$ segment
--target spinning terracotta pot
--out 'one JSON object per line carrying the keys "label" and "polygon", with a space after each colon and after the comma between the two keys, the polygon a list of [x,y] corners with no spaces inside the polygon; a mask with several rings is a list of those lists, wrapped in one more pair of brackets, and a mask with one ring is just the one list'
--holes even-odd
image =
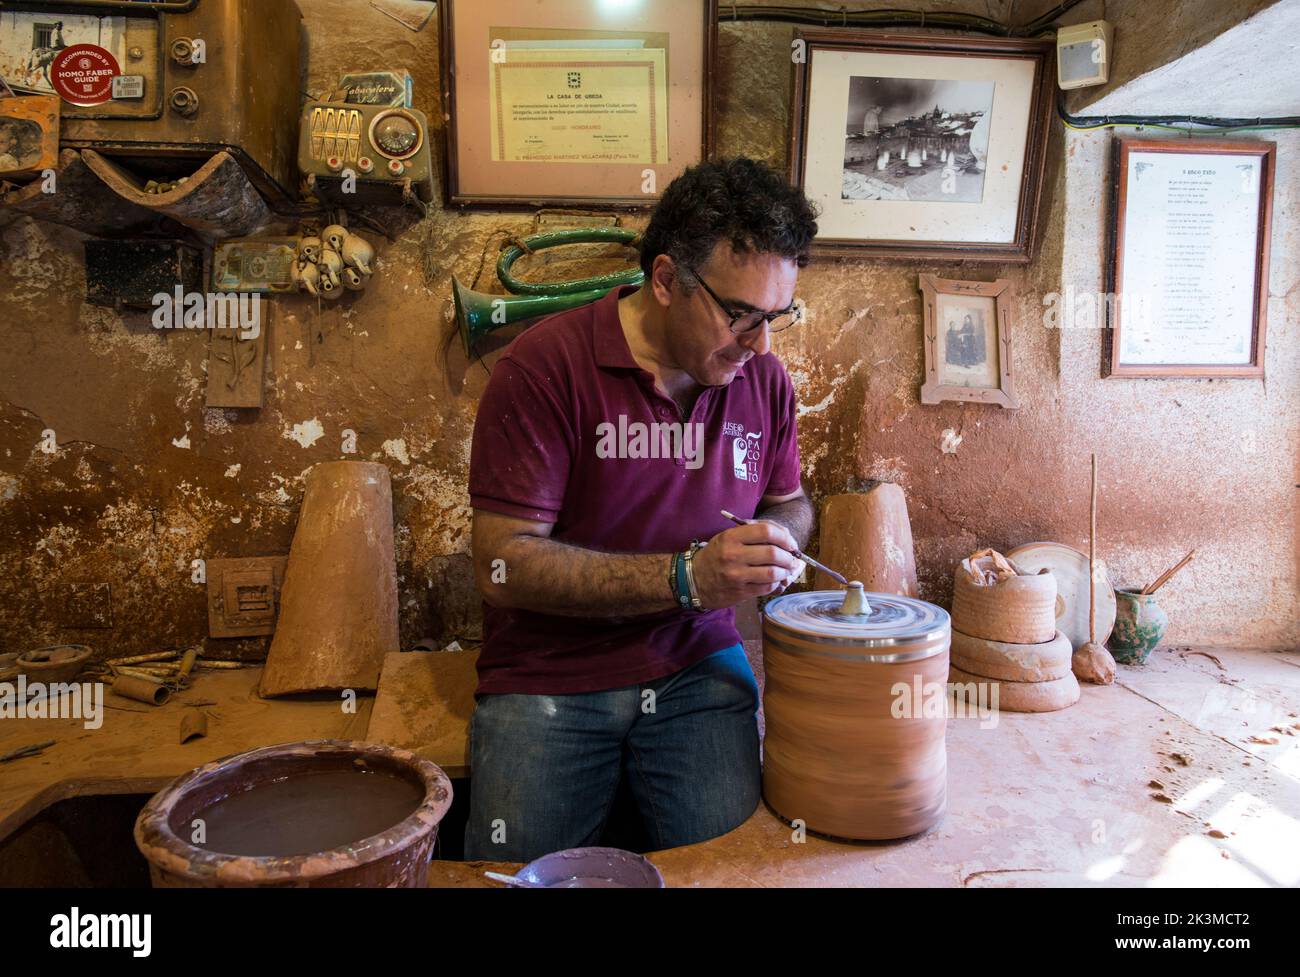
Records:
{"label": "spinning terracotta pot", "polygon": [[943,609],[916,599],[890,594],[864,593],[856,581],[848,591],[822,591],[788,594],[768,602],[763,614],[766,732],[764,746],[763,793],[774,810],[789,821],[800,819],[809,829],[841,838],[873,840],[901,839],[927,830],[943,816],[946,802],[946,685],[949,668],[950,619]]}
{"label": "spinning terracotta pot", "polygon": [[[913,543],[905,495],[900,485],[882,482],[866,492],[832,496],[824,502],[821,513],[822,539],[820,559],[849,578],[861,581],[867,591],[915,597],[918,592]],[[814,585],[819,589],[834,589],[838,584],[823,573],[817,572]]]}
{"label": "spinning terracotta pot", "polygon": [[379,463],[340,461],[319,464],[311,468],[285,574],[278,620],[259,690],[264,698],[308,691],[376,689],[384,655],[399,649],[397,594],[391,490],[388,468]]}

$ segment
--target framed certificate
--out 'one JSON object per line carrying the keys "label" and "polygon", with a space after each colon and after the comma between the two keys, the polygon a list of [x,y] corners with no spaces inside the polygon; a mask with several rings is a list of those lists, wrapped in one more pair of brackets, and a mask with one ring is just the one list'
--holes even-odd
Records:
{"label": "framed certificate", "polygon": [[443,0],[440,6],[446,145],[445,185],[448,204],[464,206],[611,206],[648,209],[674,177],[711,154],[713,141],[712,84],[717,32],[717,0],[656,0],[652,3],[611,3],[606,0],[550,0],[529,4],[498,0]]}
{"label": "framed certificate", "polygon": [[790,138],[791,180],[822,208],[814,252],[821,254],[1027,263],[1031,257],[1037,225],[1051,107],[1053,41],[1047,40],[922,35],[846,30],[807,30],[795,34],[793,119]]}
{"label": "framed certificate", "polygon": [[1117,142],[1112,258],[1107,306],[1110,343],[1103,343],[1103,377],[1263,377],[1272,197],[1277,145],[1271,142],[1182,139],[1174,141],[1124,139]]}

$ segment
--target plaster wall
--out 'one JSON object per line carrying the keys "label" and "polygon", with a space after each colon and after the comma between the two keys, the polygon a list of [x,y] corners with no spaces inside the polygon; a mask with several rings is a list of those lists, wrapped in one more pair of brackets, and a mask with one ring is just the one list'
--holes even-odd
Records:
{"label": "plaster wall", "polygon": [[[485,248],[493,255],[502,232],[528,234],[531,214],[450,212],[439,208],[381,247],[376,279],[360,298],[320,309],[303,296],[273,300],[265,406],[259,411],[203,408],[207,341],[197,332],[153,330],[146,314],[121,314],[84,304],[83,236],[55,225],[0,218],[0,641],[6,651],[61,641],[87,641],[105,656],[190,644],[207,635],[204,587],[191,581],[192,560],[288,552],[306,471],[317,462],[348,457],[382,460],[393,472],[402,639],[473,637],[480,621],[469,561],[468,453],[475,410],[495,354],[467,362],[451,334],[450,280],[473,281]],[[1296,279],[1300,141],[1294,133],[1252,134],[1279,142],[1266,381],[1102,381],[1099,330],[1044,327],[1044,297],[1066,288],[1097,291],[1103,278],[1110,134],[1066,134],[1053,126],[1037,255],[1027,268],[819,258],[800,277],[812,319],[774,344],[798,389],[805,483],[816,500],[882,479],[901,483],[908,493],[923,598],[947,605],[954,564],[975,548],[1053,539],[1087,549],[1089,452],[1101,456],[1100,550],[1117,585],[1143,584],[1195,545],[1198,558],[1161,594],[1172,619],[1169,642],[1282,648],[1299,643],[1296,431],[1300,428]],[[916,275],[924,270],[956,278],[1011,278],[1018,411],[952,403],[922,407],[922,315]],[[790,25],[723,23],[717,88],[719,152],[747,154],[786,166]],[[364,66],[406,66],[414,77],[417,107],[440,119],[436,21],[416,34],[357,0],[300,0],[309,40],[307,90],[321,93],[342,72]],[[112,585],[113,628],[81,631],[60,627],[60,587],[72,580]],[[573,272],[566,258],[551,255],[519,269],[546,278]],[[926,6],[1008,17],[1011,3],[956,2]],[[265,641],[209,642],[214,651],[260,657]],[[357,434],[357,454],[341,452],[346,431]],[[622,263],[607,253],[580,270]],[[44,431],[55,431],[56,451],[43,452]]]}

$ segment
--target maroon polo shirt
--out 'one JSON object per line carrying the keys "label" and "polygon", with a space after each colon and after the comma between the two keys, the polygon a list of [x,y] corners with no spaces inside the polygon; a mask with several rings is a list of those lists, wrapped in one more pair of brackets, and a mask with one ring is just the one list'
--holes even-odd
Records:
{"label": "maroon polo shirt", "polygon": [[[470,495],[473,508],[553,524],[551,538],[571,545],[608,552],[669,554],[733,526],[719,510],[752,518],[763,495],[785,495],[800,488],[800,465],[796,434],[796,398],[784,367],[773,354],[752,357],[726,386],[703,388],[688,420],[671,398],[656,391],[652,375],[636,365],[620,324],[616,301],[636,289],[625,285],[597,302],[543,319],[511,342],[493,369],[476,415],[470,466]],[[625,618],[575,618],[486,605],[477,693],[565,694],[618,688],[666,676],[739,641],[732,608],[699,613],[677,609]],[[655,570],[668,597],[667,560]],[[688,435],[685,423],[701,425],[698,438]]]}

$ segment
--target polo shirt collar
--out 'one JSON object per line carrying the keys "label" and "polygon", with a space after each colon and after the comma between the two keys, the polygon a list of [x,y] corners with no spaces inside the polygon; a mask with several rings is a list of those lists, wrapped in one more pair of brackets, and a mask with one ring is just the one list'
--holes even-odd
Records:
{"label": "polo shirt collar", "polygon": [[[618,301],[642,286],[626,285],[614,288],[597,302],[593,340],[596,366],[603,367],[642,369],[632,354],[622,329],[617,307]],[[734,380],[745,377],[744,367],[738,367]]]}

